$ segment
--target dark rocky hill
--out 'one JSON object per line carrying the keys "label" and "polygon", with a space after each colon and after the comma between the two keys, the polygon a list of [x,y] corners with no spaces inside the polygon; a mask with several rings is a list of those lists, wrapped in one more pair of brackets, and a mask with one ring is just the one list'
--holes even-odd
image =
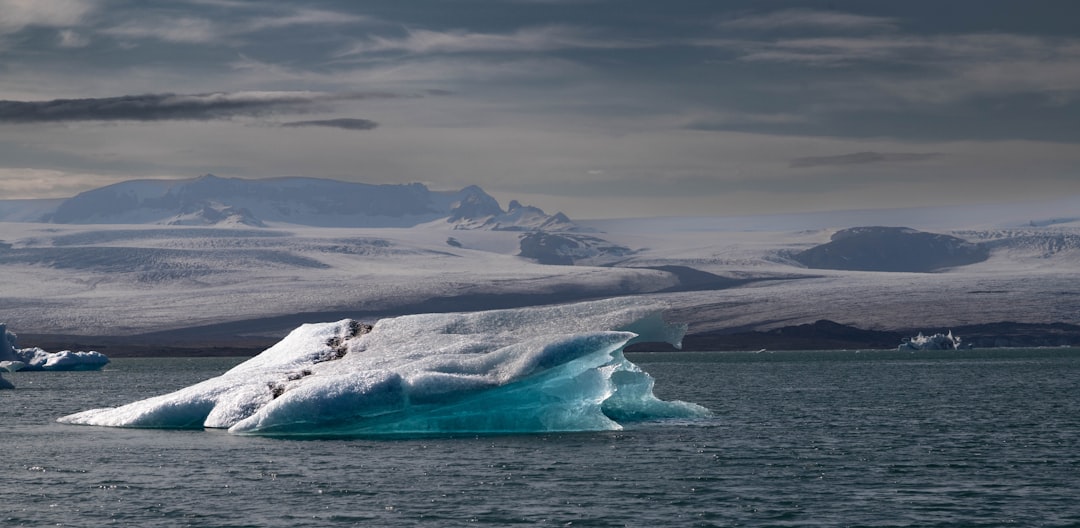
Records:
{"label": "dark rocky hill", "polygon": [[857,227],[839,231],[832,236],[830,242],[793,254],[792,259],[810,268],[856,271],[905,272],[931,272],[947,268],[967,265],[987,260],[990,251],[984,246],[952,236],[918,231],[902,227]]}

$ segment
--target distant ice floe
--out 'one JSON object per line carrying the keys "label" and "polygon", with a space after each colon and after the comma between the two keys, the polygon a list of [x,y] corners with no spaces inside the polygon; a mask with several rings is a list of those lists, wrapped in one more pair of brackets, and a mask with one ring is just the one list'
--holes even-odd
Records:
{"label": "distant ice floe", "polygon": [[12,372],[19,370],[34,371],[62,371],[99,370],[109,363],[109,359],[105,355],[95,351],[64,351],[51,353],[37,347],[25,348],[17,348],[17,335],[7,330],[5,324],[0,323],[0,369]]}
{"label": "distant ice floe", "polygon": [[235,434],[280,436],[355,437],[617,430],[630,421],[703,417],[709,412],[697,404],[658,400],[653,394],[653,379],[623,356],[623,347],[634,341],[665,341],[678,345],[687,327],[665,323],[660,316],[666,307],[625,298],[579,304],[470,313],[414,315],[381,320],[371,327],[352,320],[302,325],[274,346],[219,376],[181,390],[118,407],[89,410],[60,418],[61,423],[121,427],[190,429],[221,428]]}
{"label": "distant ice floe", "polygon": [[961,338],[953,335],[951,331],[946,334],[937,333],[930,336],[925,336],[921,333],[912,338],[906,338],[897,349],[902,350],[958,350],[961,346]]}

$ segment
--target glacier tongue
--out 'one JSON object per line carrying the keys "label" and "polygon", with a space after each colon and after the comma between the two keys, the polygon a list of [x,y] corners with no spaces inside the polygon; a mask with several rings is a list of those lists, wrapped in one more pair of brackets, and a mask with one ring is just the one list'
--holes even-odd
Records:
{"label": "glacier tongue", "polygon": [[659,316],[666,306],[629,299],[614,299],[569,305],[469,313],[414,315],[381,320],[372,327],[350,320],[301,326],[274,346],[217,377],[172,393],[113,408],[95,409],[59,418],[61,423],[124,427],[183,428],[225,428],[236,434],[284,436],[395,436],[473,433],[523,433],[620,429],[626,421],[705,416],[709,411],[692,403],[659,401],[652,393],[653,378],[622,356],[622,348],[633,340],[667,341],[678,345],[686,326],[666,324]]}

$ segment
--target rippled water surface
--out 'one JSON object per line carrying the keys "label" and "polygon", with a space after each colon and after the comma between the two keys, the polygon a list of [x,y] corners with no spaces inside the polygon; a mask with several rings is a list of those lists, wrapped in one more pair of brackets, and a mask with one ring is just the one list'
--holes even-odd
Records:
{"label": "rippled water surface", "polygon": [[628,354],[657,380],[657,396],[701,403],[716,412],[713,418],[694,422],[654,423],[619,432],[401,440],[301,441],[230,436],[220,431],[135,430],[59,425],[54,418],[89,408],[121,404],[180,388],[216,375],[240,361],[231,359],[117,359],[102,372],[5,374],[18,389],[0,392],[0,432],[5,450],[0,460],[0,526],[430,526],[540,524],[567,526],[1001,526],[1074,526],[1080,523],[1080,349],[1042,350],[979,350],[953,353],[837,352]]}

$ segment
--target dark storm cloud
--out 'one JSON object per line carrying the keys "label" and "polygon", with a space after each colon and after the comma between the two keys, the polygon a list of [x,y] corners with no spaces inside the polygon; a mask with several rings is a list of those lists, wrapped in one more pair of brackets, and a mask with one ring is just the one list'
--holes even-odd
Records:
{"label": "dark storm cloud", "polygon": [[940,157],[941,153],[882,153],[870,151],[831,156],[797,158],[790,161],[790,168],[804,168],[824,166],[841,166],[899,162],[914,162],[928,160]]}
{"label": "dark storm cloud", "polygon": [[200,94],[148,94],[101,98],[57,99],[42,101],[24,101],[0,100],[0,123],[36,123],[94,121],[155,121],[188,120],[202,121],[227,119],[238,116],[260,116],[278,113],[303,113],[317,110],[330,103],[350,100],[406,97],[397,94],[380,92],[339,94],[304,92],[220,92]]}
{"label": "dark storm cloud", "polygon": [[370,130],[377,127],[378,123],[367,119],[351,118],[336,118],[338,119],[297,121],[282,123],[281,126],[290,128],[297,127],[323,127],[338,128],[348,130]]}

